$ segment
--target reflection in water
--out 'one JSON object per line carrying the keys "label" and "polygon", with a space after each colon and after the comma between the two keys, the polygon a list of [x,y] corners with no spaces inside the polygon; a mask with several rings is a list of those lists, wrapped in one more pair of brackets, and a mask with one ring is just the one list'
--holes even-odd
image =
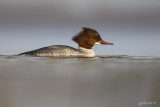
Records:
{"label": "reflection in water", "polygon": [[7,56],[0,56],[0,107],[139,107],[140,102],[157,102],[156,104],[152,104],[142,105],[148,107],[159,107],[160,91],[159,79],[160,73],[160,58],[156,57],[150,57],[140,56],[142,57],[127,56],[98,56],[94,58],[64,58],[42,57],[29,57]]}

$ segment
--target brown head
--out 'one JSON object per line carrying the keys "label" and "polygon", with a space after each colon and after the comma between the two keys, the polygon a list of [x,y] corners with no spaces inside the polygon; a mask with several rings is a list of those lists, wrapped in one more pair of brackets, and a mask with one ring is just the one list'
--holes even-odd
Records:
{"label": "brown head", "polygon": [[77,44],[78,42],[79,47],[82,47],[88,49],[92,49],[93,46],[99,44],[113,45],[113,43],[111,43],[103,41],[99,34],[96,30],[89,28],[84,27],[81,29],[83,30],[71,39],[76,42]]}

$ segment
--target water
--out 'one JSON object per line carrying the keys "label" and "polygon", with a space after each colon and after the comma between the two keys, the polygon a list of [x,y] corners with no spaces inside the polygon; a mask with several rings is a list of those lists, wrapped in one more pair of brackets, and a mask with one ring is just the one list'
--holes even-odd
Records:
{"label": "water", "polygon": [[[160,83],[159,85],[160,77],[160,57],[144,56],[131,56],[121,55],[119,56],[98,56],[94,58],[64,58],[42,57],[30,57],[8,56],[0,56],[0,107],[141,107],[160,107]],[[141,104],[144,102],[150,102],[153,104]]]}

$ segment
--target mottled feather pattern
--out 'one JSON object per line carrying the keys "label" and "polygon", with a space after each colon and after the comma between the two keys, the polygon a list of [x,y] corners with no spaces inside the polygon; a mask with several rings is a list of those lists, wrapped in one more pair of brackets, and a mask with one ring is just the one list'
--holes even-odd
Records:
{"label": "mottled feather pattern", "polygon": [[18,55],[27,56],[83,56],[84,54],[84,53],[76,49],[69,46],[59,45],[56,45],[52,46],[46,47],[31,51],[22,53]]}

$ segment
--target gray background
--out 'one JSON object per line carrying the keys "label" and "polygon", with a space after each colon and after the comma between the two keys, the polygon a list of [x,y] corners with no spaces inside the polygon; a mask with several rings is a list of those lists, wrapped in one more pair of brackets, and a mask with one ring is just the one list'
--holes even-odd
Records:
{"label": "gray background", "polygon": [[12,55],[31,50],[47,46],[60,44],[64,45],[68,45],[77,48],[77,44],[71,41],[71,37],[73,36],[81,30],[81,27],[89,27],[97,30],[105,41],[112,42],[116,45],[113,46],[95,46],[94,49],[97,55],[119,55],[142,56],[159,56],[160,50],[159,48],[160,44],[159,39],[160,41],[160,1],[156,0],[92,0],[47,0],[43,1],[35,0],[0,0],[0,55]]}

